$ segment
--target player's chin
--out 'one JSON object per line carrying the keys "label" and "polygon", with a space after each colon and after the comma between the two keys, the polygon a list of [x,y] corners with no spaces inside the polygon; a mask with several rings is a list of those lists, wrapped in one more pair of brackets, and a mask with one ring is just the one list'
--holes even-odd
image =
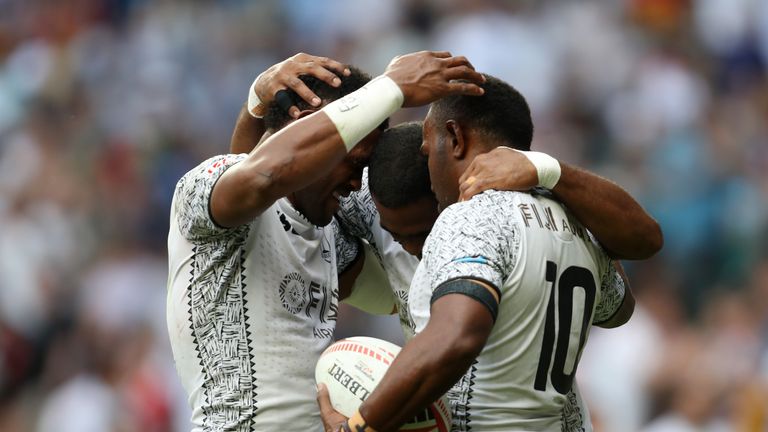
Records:
{"label": "player's chin", "polygon": [[330,218],[340,210],[340,202],[338,198],[331,196],[327,201],[326,210],[329,216]]}
{"label": "player's chin", "polygon": [[331,223],[333,216],[338,212],[340,208],[339,201],[332,197],[327,200],[323,208],[322,214],[318,214],[314,220],[310,221],[317,226],[325,226]]}

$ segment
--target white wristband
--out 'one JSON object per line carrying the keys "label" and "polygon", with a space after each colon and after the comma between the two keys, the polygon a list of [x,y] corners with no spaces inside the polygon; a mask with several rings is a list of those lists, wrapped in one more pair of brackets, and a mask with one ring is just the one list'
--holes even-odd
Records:
{"label": "white wristband", "polygon": [[321,110],[329,117],[336,127],[346,147],[348,152],[360,141],[403,105],[404,96],[398,85],[389,77],[382,75],[375,78],[361,88],[329,104]]}
{"label": "white wristband", "polygon": [[261,101],[257,94],[256,95],[255,87],[258,77],[257,77],[252,84],[249,89],[248,97],[247,102],[247,108],[250,115],[256,118],[263,118],[262,110]]}
{"label": "white wristband", "polygon": [[528,158],[529,161],[533,164],[537,171],[538,176],[539,186],[552,190],[559,180],[561,175],[561,168],[558,160],[545,153],[533,151],[521,151],[517,150]]}

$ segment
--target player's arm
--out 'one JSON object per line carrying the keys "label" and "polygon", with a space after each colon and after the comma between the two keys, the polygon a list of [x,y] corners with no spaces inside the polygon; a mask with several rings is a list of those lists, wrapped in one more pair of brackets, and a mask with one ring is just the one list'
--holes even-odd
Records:
{"label": "player's arm", "polygon": [[395,430],[422,409],[442,396],[467,370],[483,348],[493,327],[498,307],[498,290],[485,283],[469,279],[456,279],[438,286],[433,296],[429,322],[423,331],[404,347],[377,388],[360,408],[360,413],[376,431]]}
{"label": "player's arm", "polygon": [[[368,430],[355,428],[364,425],[378,432],[395,431],[426,406],[438,399],[463,375],[482,350],[492,330],[498,306],[498,290],[486,283],[472,279],[460,278],[442,284],[436,289],[432,298],[431,317],[425,329],[411,340],[398,355],[377,387],[361,406],[359,411],[343,425],[341,430]],[[318,399],[327,426],[334,415],[326,389],[320,391]]]}
{"label": "player's arm", "polygon": [[265,123],[262,117],[255,117],[250,114],[246,102],[241,109],[238,115],[231,139],[230,144],[230,153],[234,154],[247,153],[251,152],[261,140],[266,131]]}
{"label": "player's arm", "polygon": [[397,312],[397,304],[386,272],[369,244],[364,243],[361,254],[365,255],[359,273],[339,276],[340,287],[339,297],[343,302],[369,314],[380,315],[389,315]]}
{"label": "player's arm", "polygon": [[[460,179],[461,200],[465,200],[476,194],[488,189],[511,190],[528,190],[538,185],[547,186],[547,168],[546,163],[558,165],[560,174],[554,187],[550,187],[553,193],[598,240],[611,257],[617,259],[646,259],[658,252],[663,244],[663,235],[658,224],[629,193],[613,182],[590,172],[544,156],[536,152],[528,152],[532,159],[522,153],[506,147],[501,147],[475,158]],[[544,171],[538,170],[533,162],[543,161]]]}
{"label": "player's arm", "polygon": [[243,106],[238,116],[230,144],[230,153],[236,154],[243,153],[250,153],[260,140],[266,131],[266,127],[263,118],[269,106],[275,101],[294,118],[298,117],[299,109],[291,103],[290,97],[275,98],[279,91],[288,89],[292,90],[311,106],[318,106],[321,102],[318,96],[307,87],[299,77],[303,75],[309,75],[319,79],[334,87],[338,87],[341,83],[339,76],[343,75],[347,76],[351,73],[346,66],[339,62],[328,58],[299,53],[269,68],[258,76],[249,89],[247,101]]}
{"label": "player's arm", "polygon": [[[628,322],[634,312],[635,300],[628,279],[620,262],[616,261],[613,264],[613,269],[609,272],[608,279],[603,282],[602,295],[601,304],[598,305],[597,312],[602,313],[603,317],[597,316],[595,320],[594,325],[605,328],[613,328],[618,327]],[[611,312],[611,306],[605,304],[612,302],[618,303],[610,298],[622,295],[618,308]]]}
{"label": "player's arm", "polygon": [[[249,154],[247,158],[222,174],[211,193],[210,208],[212,219],[221,227],[235,227],[251,221],[278,199],[303,188],[323,177],[343,159],[354,146],[401,106],[419,106],[451,94],[481,95],[483,90],[476,84],[484,81],[484,77],[473,69],[470,63],[464,57],[452,57],[448,52],[428,52],[424,51],[395,58],[390,64],[384,74],[357,91],[327,106],[296,121],[269,137]],[[453,81],[458,79],[470,80],[466,82]]]}

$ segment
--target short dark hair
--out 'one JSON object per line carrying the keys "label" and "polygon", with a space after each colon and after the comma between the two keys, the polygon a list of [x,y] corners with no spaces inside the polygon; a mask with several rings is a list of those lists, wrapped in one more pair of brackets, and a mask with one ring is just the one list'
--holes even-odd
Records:
{"label": "short dark hair", "polygon": [[484,74],[487,81],[480,86],[486,91],[482,96],[451,96],[440,99],[432,104],[432,109],[435,120],[441,123],[451,119],[458,121],[460,125],[481,131],[489,135],[499,145],[509,145],[519,150],[530,150],[533,133],[533,125],[530,109],[524,97],[517,90],[507,83],[488,74]]}
{"label": "short dark hair", "polygon": [[[312,91],[326,103],[332,102],[355,91],[362,87],[371,80],[371,76],[354,66],[348,66],[351,73],[349,76],[339,76],[342,84],[338,87],[333,87],[321,80],[312,76],[304,75],[299,77],[305,84]],[[289,123],[293,119],[288,112],[273,101],[269,106],[265,115],[264,120],[266,128],[270,130],[277,130],[281,129]],[[317,109],[304,101],[294,90],[288,90],[288,93],[295,106],[301,111],[311,109]],[[387,127],[388,123],[386,120],[382,129]]]}
{"label": "short dark hair", "polygon": [[422,155],[420,149],[422,142],[422,121],[403,123],[388,129],[383,132],[377,145],[374,149],[369,164],[369,185],[371,193],[380,204],[388,208],[399,208],[415,202],[425,197],[433,196],[426,157]]}

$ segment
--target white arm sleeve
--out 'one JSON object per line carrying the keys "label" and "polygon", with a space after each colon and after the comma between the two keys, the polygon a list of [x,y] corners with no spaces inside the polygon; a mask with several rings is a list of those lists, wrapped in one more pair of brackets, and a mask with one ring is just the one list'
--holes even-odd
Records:
{"label": "white arm sleeve", "polygon": [[392,289],[386,274],[379,261],[368,244],[363,241],[363,248],[365,255],[365,262],[360,274],[357,278],[353,286],[350,296],[343,300],[343,302],[363,311],[375,315],[388,315],[394,313],[396,304]]}

